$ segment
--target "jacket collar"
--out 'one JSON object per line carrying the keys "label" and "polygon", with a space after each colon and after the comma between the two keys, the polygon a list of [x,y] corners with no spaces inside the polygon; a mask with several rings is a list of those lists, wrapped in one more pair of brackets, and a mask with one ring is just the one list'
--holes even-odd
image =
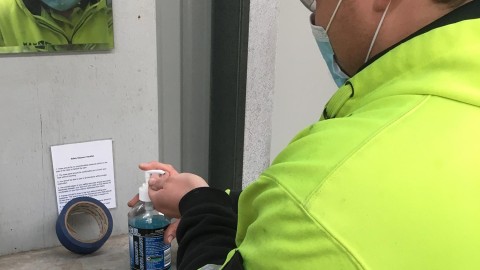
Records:
{"label": "jacket collar", "polygon": [[[388,96],[399,95],[432,95],[439,96],[480,107],[480,92],[477,87],[480,83],[480,78],[477,74],[480,70],[480,52],[476,44],[480,44],[480,37],[477,32],[480,27],[480,1],[473,1],[455,10],[417,32],[384,52],[339,88],[326,105],[322,119],[348,116],[355,110],[373,100]],[[434,82],[436,87],[431,87]]]}
{"label": "jacket collar", "polygon": [[480,1],[474,0],[470,2],[459,7],[428,25],[415,32],[401,41],[380,53],[370,59],[361,67],[357,73],[359,72],[382,56],[403,43],[404,43],[413,38],[440,27],[459,22],[464,20],[475,19],[480,18]]}

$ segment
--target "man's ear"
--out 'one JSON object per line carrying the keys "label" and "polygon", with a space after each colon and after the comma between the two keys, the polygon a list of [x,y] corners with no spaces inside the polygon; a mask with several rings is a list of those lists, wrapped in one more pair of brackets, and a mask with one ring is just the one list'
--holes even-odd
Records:
{"label": "man's ear", "polygon": [[381,12],[383,13],[389,4],[390,2],[394,2],[396,0],[373,0],[373,11],[376,12]]}

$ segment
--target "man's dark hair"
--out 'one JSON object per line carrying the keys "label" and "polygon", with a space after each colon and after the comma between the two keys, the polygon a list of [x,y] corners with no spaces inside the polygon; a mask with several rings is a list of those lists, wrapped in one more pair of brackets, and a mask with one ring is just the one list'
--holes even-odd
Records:
{"label": "man's dark hair", "polygon": [[445,4],[449,6],[450,7],[454,8],[459,6],[468,1],[466,0],[432,0],[435,2],[441,4]]}

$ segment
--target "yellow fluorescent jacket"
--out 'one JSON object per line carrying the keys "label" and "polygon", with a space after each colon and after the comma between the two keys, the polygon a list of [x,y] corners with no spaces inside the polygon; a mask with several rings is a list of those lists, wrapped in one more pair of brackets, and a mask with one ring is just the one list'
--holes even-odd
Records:
{"label": "yellow fluorescent jacket", "polygon": [[326,107],[325,118],[302,131],[274,161],[255,183],[248,187],[240,196],[237,235],[237,249],[243,257],[245,269],[321,269],[350,270],[356,269],[389,270],[455,270],[480,269],[480,19],[471,19],[440,27],[415,37],[396,47],[362,70],[337,91]]}

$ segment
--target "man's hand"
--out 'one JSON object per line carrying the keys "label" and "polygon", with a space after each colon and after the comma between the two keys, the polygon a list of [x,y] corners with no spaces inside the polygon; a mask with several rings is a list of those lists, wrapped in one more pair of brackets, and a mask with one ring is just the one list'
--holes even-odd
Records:
{"label": "man's hand", "polygon": [[[152,162],[145,163],[141,163],[139,166],[140,169],[144,171],[151,170],[156,170],[160,169],[164,171],[165,171],[165,175],[163,175],[163,177],[171,175],[177,175],[178,173],[175,168],[171,165],[167,164],[165,164],[155,161],[150,161]],[[129,207],[133,207],[139,200],[139,196],[137,193],[127,204]],[[151,174],[151,178],[157,178],[161,176],[159,176],[155,174]]]}
{"label": "man's hand", "polygon": [[[173,166],[155,161],[147,163],[143,163],[139,165],[140,169],[145,171],[150,170],[164,170],[166,174],[162,175],[152,174],[149,181],[149,196],[153,204],[155,209],[169,217],[180,218],[179,207],[179,203],[185,194],[194,189],[200,187],[208,187],[207,182],[197,175],[185,173],[179,174]],[[164,242],[169,243],[176,237],[176,230],[180,221],[179,219],[169,225],[165,232]],[[139,200],[138,194],[128,202],[128,207],[133,207]]]}
{"label": "man's hand", "polygon": [[[192,190],[201,187],[208,187],[208,185],[204,179],[196,175],[188,173],[183,173],[179,174],[169,176],[166,174],[157,178],[152,177],[149,181],[149,195],[155,209],[170,217],[180,218],[179,203],[183,196]],[[156,169],[162,169],[161,167]]]}
{"label": "man's hand", "polygon": [[137,194],[126,204],[130,207],[134,207],[137,202],[139,201],[139,194]]}
{"label": "man's hand", "polygon": [[180,221],[180,219],[177,219],[170,224],[164,232],[164,242],[168,244],[172,244],[171,243],[176,237],[176,231]]}

